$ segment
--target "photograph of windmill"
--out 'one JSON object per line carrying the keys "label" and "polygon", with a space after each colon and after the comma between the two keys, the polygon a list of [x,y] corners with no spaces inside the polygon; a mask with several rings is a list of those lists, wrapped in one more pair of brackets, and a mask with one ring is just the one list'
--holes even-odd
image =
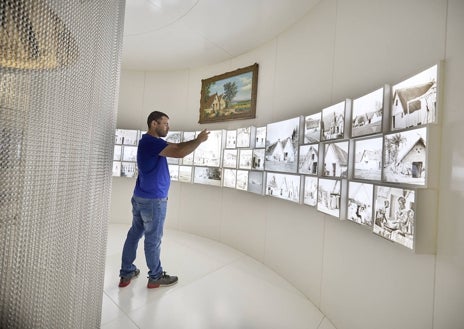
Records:
{"label": "photograph of windmill", "polygon": [[392,133],[384,136],[384,156],[383,175],[384,181],[389,182],[410,184],[426,186],[427,154],[427,127]]}

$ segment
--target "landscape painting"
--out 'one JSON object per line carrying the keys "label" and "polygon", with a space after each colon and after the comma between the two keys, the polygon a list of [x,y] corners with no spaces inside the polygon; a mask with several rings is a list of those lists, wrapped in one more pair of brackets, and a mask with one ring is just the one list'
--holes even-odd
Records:
{"label": "landscape painting", "polygon": [[251,119],[256,117],[256,107],[258,74],[258,63],[252,65],[206,79],[202,80],[199,123],[211,123],[231,120],[246,119]]}

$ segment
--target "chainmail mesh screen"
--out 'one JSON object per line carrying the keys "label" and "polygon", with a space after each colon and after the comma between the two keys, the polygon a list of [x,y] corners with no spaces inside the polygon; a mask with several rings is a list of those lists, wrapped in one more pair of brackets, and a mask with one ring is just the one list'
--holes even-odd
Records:
{"label": "chainmail mesh screen", "polygon": [[0,328],[98,328],[100,324],[111,183],[112,161],[125,1],[117,0],[0,0]]}

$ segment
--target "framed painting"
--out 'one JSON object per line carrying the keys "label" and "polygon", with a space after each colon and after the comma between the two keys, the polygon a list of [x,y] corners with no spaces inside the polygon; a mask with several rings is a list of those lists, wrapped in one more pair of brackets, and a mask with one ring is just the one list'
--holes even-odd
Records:
{"label": "framed painting", "polygon": [[206,79],[202,80],[200,107],[199,124],[212,123],[233,120],[250,119],[256,117],[257,84],[258,80],[258,63],[252,65]]}

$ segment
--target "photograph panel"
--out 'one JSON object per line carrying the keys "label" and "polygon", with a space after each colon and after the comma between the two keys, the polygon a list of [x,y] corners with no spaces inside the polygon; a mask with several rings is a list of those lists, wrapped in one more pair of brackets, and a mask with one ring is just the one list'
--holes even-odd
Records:
{"label": "photograph panel", "polygon": [[177,165],[169,164],[168,166],[171,180],[174,181],[178,181],[179,179],[179,165]]}
{"label": "photograph panel", "polygon": [[321,140],[323,141],[327,140],[340,139],[344,139],[345,123],[345,112],[346,100],[336,104],[328,107],[322,110],[322,114],[321,131],[322,129]]}
{"label": "photograph panel", "polygon": [[265,154],[265,149],[253,149],[252,162],[252,168],[250,169],[257,170],[264,170]]}
{"label": "photograph panel", "polygon": [[391,130],[397,130],[422,125],[433,123],[437,123],[437,95],[438,65],[435,65],[399,83],[392,86],[391,121]]}
{"label": "photograph panel", "polygon": [[226,168],[224,169],[223,170],[223,186],[226,187],[230,188],[234,188],[236,187],[237,175],[237,170],[235,169],[230,169]]}
{"label": "photograph panel", "polygon": [[298,157],[298,151],[300,127],[300,117],[295,118],[273,123],[267,125],[265,160],[265,168],[269,171],[275,171],[291,173],[297,173]]}
{"label": "photograph panel", "polygon": [[137,160],[137,146],[133,146],[123,145],[122,148],[122,160],[125,161],[129,161],[136,162]]}
{"label": "photograph panel", "polygon": [[139,131],[137,130],[123,129],[116,129],[115,134],[115,144],[129,145],[136,146],[138,142],[139,136]]}
{"label": "photograph panel", "polygon": [[241,169],[251,169],[252,167],[253,150],[251,149],[240,149],[239,152],[239,164],[238,168]]}
{"label": "photograph panel", "polygon": [[315,207],[317,206],[318,184],[318,177],[306,176],[304,178],[304,192],[303,203],[307,205]]}
{"label": "photograph panel", "polygon": [[256,194],[263,195],[264,193],[264,181],[265,173],[261,171],[250,171],[248,175],[248,192],[254,193]]}
{"label": "photograph panel", "polygon": [[179,168],[179,181],[182,182],[191,183],[192,181],[193,166],[188,166],[180,165]]}
{"label": "photograph panel", "polygon": [[382,157],[383,137],[377,137],[373,138],[356,140],[354,142],[354,171],[353,176],[355,179],[376,180],[380,181],[382,177]]}
{"label": "photograph panel", "polygon": [[223,167],[228,168],[237,168],[238,150],[236,149],[224,149],[223,160]]}
{"label": "photograph panel", "polygon": [[323,169],[322,176],[329,177],[333,177],[346,178],[348,174],[348,166],[349,158],[348,154],[349,146],[349,141],[340,141],[342,142],[326,143],[324,145],[324,152]]}
{"label": "photograph panel", "polygon": [[231,148],[229,149],[236,148],[237,142],[237,130],[227,130],[226,133],[226,139],[225,148]]}
{"label": "photograph panel", "polygon": [[304,144],[315,143],[319,142],[321,138],[321,120],[322,116],[321,112],[318,112],[318,113],[306,116],[304,120]]}
{"label": "photograph panel", "polygon": [[[194,152],[193,152],[182,158],[180,162],[184,165],[190,165],[190,166],[194,164]],[[183,142],[189,141],[195,139],[196,133],[197,132],[183,132],[182,141]]]}
{"label": "photograph panel", "polygon": [[237,174],[236,189],[246,191],[248,190],[248,175],[249,171],[245,170],[237,170]]}
{"label": "photograph panel", "polygon": [[137,167],[135,162],[122,162],[121,165],[121,177],[136,177],[137,175]]}
{"label": "photograph panel", "polygon": [[372,216],[373,212],[373,194],[374,188],[373,184],[349,181],[348,186],[348,194],[347,215],[347,219],[356,223],[372,228],[373,224],[373,220]]}
{"label": "photograph panel", "polygon": [[256,130],[255,144],[254,147],[257,148],[265,148],[266,146],[266,133],[267,127],[265,126],[263,127],[257,127]]}
{"label": "photograph panel", "polygon": [[319,144],[309,144],[307,145],[300,145],[299,150],[299,157],[298,172],[301,174],[317,175],[318,173]]}
{"label": "photograph panel", "polygon": [[414,249],[415,215],[415,190],[409,189],[389,187],[387,186],[375,186],[375,204],[374,206],[375,216],[373,232],[387,239],[402,245],[410,249]]}
{"label": "photograph panel", "polygon": [[223,148],[223,140],[224,130],[211,130],[207,140],[198,146],[193,153],[194,155],[194,166],[201,166],[220,167],[221,163],[221,156]]}
{"label": "photograph panel", "polygon": [[319,178],[318,183],[318,191],[317,206],[317,210],[327,214],[335,217],[340,218],[341,194],[342,191],[341,186],[341,180],[329,179]]}
{"label": "photograph panel", "polygon": [[298,175],[284,174],[280,173],[268,172],[266,175],[266,195],[298,203],[300,202],[300,191],[301,177]]}
{"label": "photograph panel", "polygon": [[422,186],[426,186],[427,162],[427,127],[413,129],[384,135],[384,154],[383,175],[384,181],[388,182],[410,184]]}
{"label": "photograph panel", "polygon": [[194,167],[194,183],[208,185],[217,186],[221,186],[222,178],[222,171],[220,168],[214,167]]}
{"label": "photograph panel", "polygon": [[356,137],[373,134],[380,133],[382,132],[383,110],[384,88],[382,87],[368,94],[353,100],[352,109],[352,125],[351,136]]}

